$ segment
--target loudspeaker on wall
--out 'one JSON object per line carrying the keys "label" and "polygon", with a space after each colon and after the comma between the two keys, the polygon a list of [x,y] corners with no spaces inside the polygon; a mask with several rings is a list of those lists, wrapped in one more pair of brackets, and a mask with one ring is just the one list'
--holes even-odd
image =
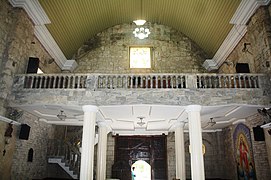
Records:
{"label": "loudspeaker on wall", "polygon": [[259,126],[255,127],[253,127],[254,140],[257,141],[265,141],[264,131],[263,128],[262,128]]}
{"label": "loudspeaker on wall", "polygon": [[28,140],[29,136],[30,130],[31,127],[26,124],[22,124],[21,127],[19,137],[19,139]]}

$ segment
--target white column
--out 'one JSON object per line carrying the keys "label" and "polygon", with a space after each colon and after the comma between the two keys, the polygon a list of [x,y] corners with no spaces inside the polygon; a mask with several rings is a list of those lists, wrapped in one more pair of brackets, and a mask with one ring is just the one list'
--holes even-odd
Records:
{"label": "white column", "polygon": [[99,142],[98,140],[97,164],[97,180],[105,180],[106,178],[106,161],[107,143],[107,130],[106,123],[104,122],[100,122],[98,123],[99,129],[98,136]]}
{"label": "white column", "polygon": [[187,114],[188,112],[189,128],[190,150],[191,156],[191,176],[193,180],[203,180],[205,179],[204,168],[203,156],[202,147],[202,140],[201,123],[201,119],[200,115],[201,107],[200,105],[189,105],[186,109]]}
{"label": "white column", "polygon": [[85,105],[84,107],[83,105],[84,117],[83,127],[82,144],[81,160],[80,173],[80,180],[93,180],[93,172],[94,152],[95,132],[96,114],[98,110],[98,107],[90,105]]}
{"label": "white column", "polygon": [[182,180],[186,180],[185,167],[185,156],[184,139],[184,127],[185,123],[183,122],[178,122],[176,127],[175,130],[175,147],[176,165],[176,178]]}

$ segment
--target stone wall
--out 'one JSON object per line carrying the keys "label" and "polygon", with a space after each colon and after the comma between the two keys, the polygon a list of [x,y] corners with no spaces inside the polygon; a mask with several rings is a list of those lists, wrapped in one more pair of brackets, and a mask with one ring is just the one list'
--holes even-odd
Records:
{"label": "stone wall", "polygon": [[[54,130],[52,126],[38,120],[38,118],[25,112],[18,122],[29,125],[31,127],[28,140],[22,140],[18,139],[19,130],[17,131],[16,140],[16,146],[13,158],[11,175],[11,179],[17,180],[18,178],[23,179],[41,179],[47,177],[47,149],[48,139],[53,138]],[[28,152],[31,147],[34,153],[33,154],[33,162],[28,162]]]}
{"label": "stone wall", "polygon": [[175,145],[175,137],[174,133],[169,133],[167,136],[167,159],[168,175],[168,179],[170,180],[174,178],[176,178],[176,166]]}
{"label": "stone wall", "polygon": [[[271,179],[271,176],[270,165],[268,161],[268,157],[266,143],[265,141],[255,141],[254,138],[253,127],[255,127],[264,123],[262,117],[258,114],[255,115],[248,118],[245,124],[250,128],[252,143],[254,158],[255,165],[256,171],[257,179]],[[266,142],[268,139],[267,137]]]}
{"label": "stone wall", "polygon": [[[226,175],[226,173],[224,167],[224,156],[225,158],[224,150],[223,137],[223,133],[221,132],[214,132],[210,133],[205,132],[202,134],[203,142],[204,146],[205,144],[205,150],[204,159],[205,177],[207,178],[211,178],[215,179],[217,178],[221,178],[225,179]],[[175,146],[175,140],[174,133],[169,133],[167,137],[167,142],[168,164],[168,179],[172,179],[175,178],[176,173],[176,169]],[[191,163],[189,149],[189,134],[185,132],[184,136],[185,144],[185,151],[186,173],[186,178],[191,179]]]}
{"label": "stone wall", "polygon": [[271,26],[270,22],[271,22],[270,16],[271,6],[269,6],[269,11],[267,7],[260,7],[248,23],[247,28],[247,32],[243,38],[238,44],[232,52],[227,58],[226,61],[230,63],[224,63],[219,70],[219,72],[224,73],[236,73],[235,67],[237,63],[249,63],[250,73],[264,73],[271,74],[271,49],[270,51],[271,43],[271,36],[270,32],[271,30]]}
{"label": "stone wall", "polygon": [[[15,125],[13,125],[13,130],[11,139],[4,136],[6,130],[8,126],[8,123],[0,121],[0,165],[0,179],[3,180],[9,180],[10,178],[10,174],[11,170],[13,153],[15,149],[15,144],[17,133],[17,129],[18,131],[19,127]],[[5,154],[3,154],[4,152],[5,150]]]}
{"label": "stone wall", "polygon": [[14,8],[9,4],[8,0],[0,0],[0,114],[5,115],[5,107],[8,104],[7,99],[10,92],[13,81],[13,75],[20,73],[25,73],[29,57],[36,57],[40,59],[40,68],[45,72],[52,73],[56,72],[60,72],[59,67],[54,62],[50,64],[49,62],[52,58],[45,50],[43,47],[35,37],[34,34],[34,27],[32,22],[27,15],[22,9],[18,8]]}
{"label": "stone wall", "polygon": [[10,92],[13,82],[13,77],[15,74],[24,73],[26,72],[27,65],[29,57],[36,57],[40,59],[40,68],[45,72],[49,73],[60,72],[60,70],[55,63],[50,64],[48,63],[52,58],[45,50],[39,42],[34,35],[34,27],[32,21],[28,17],[26,13],[22,9],[18,8],[14,8],[9,4],[7,0],[1,0],[0,3],[1,10],[0,29],[1,34],[0,39],[0,59],[1,65],[0,74],[1,72],[0,81],[0,98],[5,99],[7,98]]}
{"label": "stone wall", "polygon": [[271,173],[271,157],[270,159],[271,155],[271,127],[267,128],[264,129],[265,135],[266,148],[267,152],[269,165],[270,171]]}
{"label": "stone wall", "polygon": [[115,147],[115,137],[111,135],[113,134],[111,133],[110,132],[107,136],[107,149],[106,166],[106,177],[109,178],[113,176],[111,176],[112,174],[112,167],[114,163]]}
{"label": "stone wall", "polygon": [[[239,43],[234,50],[227,59],[228,63],[223,64],[219,70],[220,73],[235,73],[235,67],[236,63],[248,63],[250,68],[250,73],[267,73],[270,77],[271,71],[271,53],[270,49],[271,45],[271,39],[270,35],[271,27],[270,21],[271,11],[271,5],[268,7],[260,7],[253,16],[247,25],[247,33]],[[267,129],[265,129],[265,142],[252,141],[256,168],[257,179],[270,179],[271,151],[271,139]],[[225,163],[229,165],[225,167],[229,173],[229,178],[236,179],[236,166],[234,162],[233,147],[232,136],[234,130],[236,126],[232,126],[223,130],[225,138],[224,139],[225,147],[232,147],[232,148],[225,148],[225,151],[228,156],[226,156],[226,161]],[[253,136],[252,126],[260,125],[263,123],[260,117],[256,115],[247,120],[246,124],[251,130],[251,135]],[[263,93],[269,96],[269,105],[270,101],[271,94],[269,90],[267,90]]]}
{"label": "stone wall", "polygon": [[[38,57],[40,60],[40,68],[45,72],[51,73],[56,72],[60,72],[60,70],[55,63],[50,64],[48,63],[51,58],[49,54],[45,51],[43,47],[35,37],[34,34],[34,27],[32,22],[27,15],[22,9],[18,8],[14,8],[9,4],[8,0],[0,0],[0,115],[5,116],[6,114],[6,109],[9,105],[8,97],[11,91],[12,86],[13,82],[13,75],[20,73],[25,73],[29,56],[30,57]],[[10,179],[10,172],[13,153],[13,150],[15,146],[15,141],[19,141],[15,138],[12,138],[12,140],[8,146],[8,150],[4,158],[2,155],[0,159],[1,161],[0,175],[0,179]],[[8,123],[0,123],[0,142],[1,154],[4,146],[3,137],[4,131]]]}
{"label": "stone wall", "polygon": [[[149,37],[143,40],[134,37],[132,33],[136,25],[132,24],[122,24],[111,27],[97,34],[86,42],[83,45],[74,56],[78,64],[78,66],[75,72],[80,73],[115,73],[119,74],[130,73],[192,73],[203,72],[205,71],[202,65],[203,62],[208,56],[190,39],[180,32],[177,31],[172,28],[163,25],[146,23],[146,24],[150,29],[151,33]],[[129,58],[129,46],[150,46],[152,50],[152,65],[151,69],[130,69]]]}

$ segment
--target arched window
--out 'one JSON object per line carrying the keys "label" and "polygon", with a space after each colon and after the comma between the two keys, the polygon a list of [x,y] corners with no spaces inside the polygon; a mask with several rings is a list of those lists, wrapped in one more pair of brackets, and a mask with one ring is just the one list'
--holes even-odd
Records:
{"label": "arched window", "polygon": [[33,160],[33,149],[31,147],[28,152],[28,158],[27,162],[32,162]]}

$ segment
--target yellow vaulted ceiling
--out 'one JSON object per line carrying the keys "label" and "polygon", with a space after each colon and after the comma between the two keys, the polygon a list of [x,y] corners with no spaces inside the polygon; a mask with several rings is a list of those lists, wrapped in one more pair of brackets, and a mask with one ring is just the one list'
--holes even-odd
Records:
{"label": "yellow vaulted ceiling", "polygon": [[[134,20],[140,18],[141,14],[141,0],[38,0],[51,20],[51,24],[46,25],[49,31],[52,35],[65,55],[69,59],[83,43],[94,35],[103,30],[112,26],[123,23],[130,23]],[[142,0],[142,18],[149,22],[163,24],[174,28],[184,33],[199,45],[211,58],[220,46],[233,26],[229,23],[241,0]]]}

